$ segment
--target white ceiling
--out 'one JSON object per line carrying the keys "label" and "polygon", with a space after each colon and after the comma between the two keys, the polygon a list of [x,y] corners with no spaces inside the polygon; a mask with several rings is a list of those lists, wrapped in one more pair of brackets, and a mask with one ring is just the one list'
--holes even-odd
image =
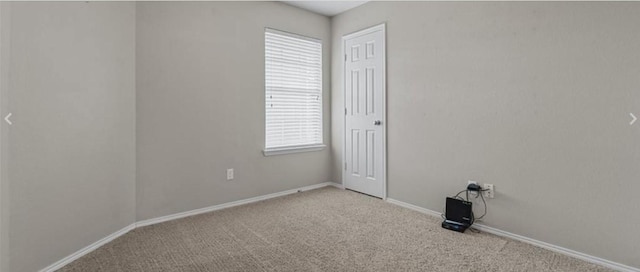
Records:
{"label": "white ceiling", "polygon": [[320,14],[327,16],[333,16],[366,3],[367,1],[281,1],[287,4],[294,6]]}

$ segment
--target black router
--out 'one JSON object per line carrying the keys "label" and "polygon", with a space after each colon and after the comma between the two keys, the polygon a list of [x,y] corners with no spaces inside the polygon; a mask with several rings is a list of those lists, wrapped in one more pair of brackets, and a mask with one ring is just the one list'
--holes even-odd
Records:
{"label": "black router", "polygon": [[455,198],[447,197],[446,202],[445,221],[442,222],[442,226],[443,228],[463,233],[473,223],[472,204],[471,202]]}

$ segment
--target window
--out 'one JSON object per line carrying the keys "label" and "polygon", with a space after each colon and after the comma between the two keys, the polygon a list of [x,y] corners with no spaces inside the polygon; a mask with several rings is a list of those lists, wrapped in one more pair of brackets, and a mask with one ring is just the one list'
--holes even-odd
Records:
{"label": "window", "polygon": [[323,148],[322,125],[322,44],[320,40],[296,35],[271,29],[265,29],[265,114],[266,118],[265,139],[265,155],[273,155],[296,152],[319,150]]}

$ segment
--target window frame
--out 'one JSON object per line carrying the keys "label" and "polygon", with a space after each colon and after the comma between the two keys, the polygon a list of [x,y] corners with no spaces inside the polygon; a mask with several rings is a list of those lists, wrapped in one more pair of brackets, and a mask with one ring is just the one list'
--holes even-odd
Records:
{"label": "window frame", "polygon": [[[264,156],[270,156],[306,152],[318,151],[323,150],[326,146],[324,143],[324,81],[324,45],[321,39],[305,36],[298,34],[266,27],[265,26],[263,43],[264,43],[263,51],[265,54],[263,58],[264,64],[264,89],[262,94],[264,99],[265,99],[263,104],[264,120],[264,129],[263,133],[264,139],[264,147],[263,152]],[[268,124],[267,119],[267,107],[266,103],[267,81],[267,70],[266,51],[267,47],[266,42],[266,33],[271,33],[308,41],[316,42],[320,44],[320,86],[319,90],[320,102],[320,142],[311,144],[301,145],[293,145],[274,147],[267,147],[267,128]]]}

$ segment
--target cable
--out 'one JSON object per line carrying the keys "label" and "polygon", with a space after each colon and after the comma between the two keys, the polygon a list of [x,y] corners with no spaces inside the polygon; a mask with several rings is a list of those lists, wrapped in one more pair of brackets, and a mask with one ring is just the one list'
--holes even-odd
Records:
{"label": "cable", "polygon": [[484,205],[484,211],[483,215],[476,219],[482,219],[487,213],[487,206],[486,202],[482,193],[479,193]]}
{"label": "cable", "polygon": [[[483,215],[476,219],[481,220],[487,213],[487,207],[486,202],[483,195],[480,192],[480,196],[483,201],[484,207],[484,211]],[[470,226],[469,229],[471,232],[476,233],[480,233],[482,232],[474,227]],[[480,190],[483,191],[490,191],[487,189],[483,189],[485,190]],[[474,217],[474,221],[475,223],[475,219]],[[472,214],[473,216],[473,211]],[[472,224],[473,226],[473,223]]]}
{"label": "cable", "polygon": [[468,192],[468,190],[466,189],[464,190],[463,190],[457,193],[453,198],[464,200],[463,198],[459,196],[460,194],[464,192]]}

